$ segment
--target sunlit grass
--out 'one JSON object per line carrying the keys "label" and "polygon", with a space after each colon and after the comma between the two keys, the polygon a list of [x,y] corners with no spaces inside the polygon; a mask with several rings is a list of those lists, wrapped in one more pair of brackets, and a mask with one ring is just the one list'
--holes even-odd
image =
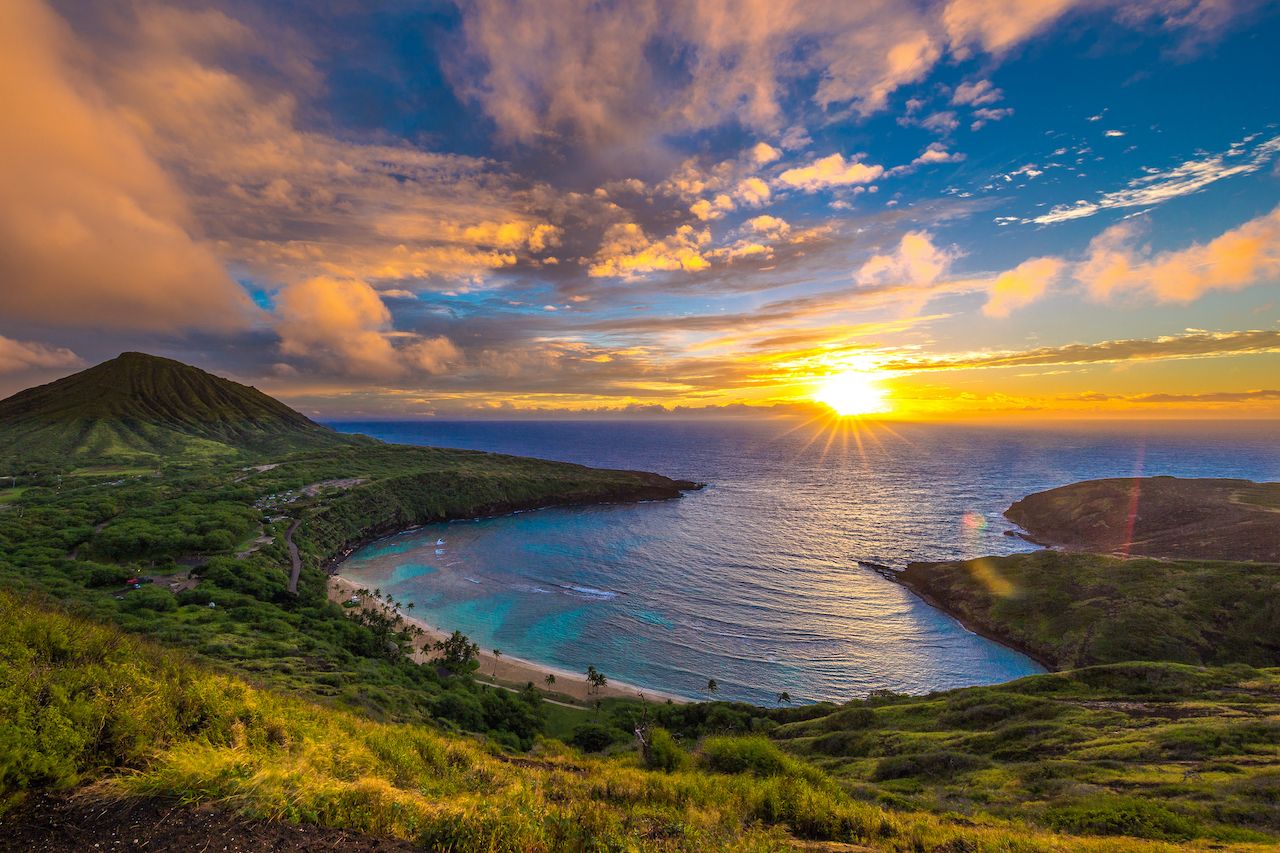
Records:
{"label": "sunlit grass", "polygon": [[193,667],[176,654],[116,632],[0,595],[0,718],[7,722],[0,743],[1,790],[11,808],[23,789],[92,783],[92,792],[105,797],[164,796],[187,802],[217,802],[252,817],[307,823],[413,840],[429,848],[455,851],[648,850],[776,850],[802,839],[852,843],[883,850],[1030,851],[1034,850],[1143,851],[1172,849],[1167,846],[1124,838],[1069,838],[975,813],[958,822],[924,812],[899,811],[856,799],[827,774],[760,737],[715,737],[695,749],[693,764],[671,773],[643,769],[634,753],[615,758],[588,758],[554,741],[542,741],[529,754],[506,754],[479,738],[450,734],[421,726],[373,722],[355,714],[256,689],[233,677]]}

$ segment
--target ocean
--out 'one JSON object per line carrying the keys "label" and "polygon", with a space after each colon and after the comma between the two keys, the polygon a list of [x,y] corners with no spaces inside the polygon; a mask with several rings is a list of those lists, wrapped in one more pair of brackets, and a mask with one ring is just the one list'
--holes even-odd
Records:
{"label": "ocean", "polygon": [[1035,662],[966,629],[858,561],[901,567],[910,561],[965,558],[1030,550],[1001,514],[1011,502],[1031,492],[1090,478],[1143,475],[1206,476],[1280,480],[1280,446],[1276,424],[1037,427],[1021,429],[927,424],[885,424],[834,432],[788,420],[656,420],[645,421],[481,421],[339,422],[331,426],[393,442],[495,451],[614,468],[639,469],[709,484],[677,501],[531,511],[502,517],[431,525],[383,539],[356,552],[341,568],[342,575],[415,603],[414,615],[442,628],[461,630],[486,648],[578,673],[591,664],[615,680],[692,698],[706,698],[707,679],[717,680],[720,698],[772,704],[782,690],[798,701],[845,701],[878,690],[915,693],[1003,681],[1043,671]]}

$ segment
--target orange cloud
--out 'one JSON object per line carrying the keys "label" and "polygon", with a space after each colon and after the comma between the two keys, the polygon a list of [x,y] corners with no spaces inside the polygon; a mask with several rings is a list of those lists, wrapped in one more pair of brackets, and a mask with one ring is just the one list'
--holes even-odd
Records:
{"label": "orange cloud", "polygon": [[934,247],[930,235],[924,232],[909,232],[902,237],[898,247],[892,254],[881,254],[873,256],[858,270],[857,279],[861,284],[905,284],[917,287],[922,287],[933,284],[948,270],[955,256],[952,252]]}
{"label": "orange cloud", "polygon": [[145,148],[131,115],[114,108],[85,74],[72,65],[81,48],[63,22],[39,0],[8,0],[0,5],[0,98],[5,110],[4,132],[0,134],[0,241],[0,275],[7,283],[0,291],[0,311],[9,319],[86,326],[170,331],[188,326],[223,331],[247,327],[257,313],[248,297],[225,272],[210,246],[200,239],[186,197]]}
{"label": "orange cloud", "polygon": [[1036,0],[1032,2],[1017,0],[950,0],[942,14],[943,23],[953,46],[962,51],[968,45],[977,45],[987,52],[998,53],[1033,35],[1075,6],[1083,5],[1084,0]]}
{"label": "orange cloud", "polygon": [[1167,302],[1189,302],[1212,290],[1237,290],[1259,283],[1280,280],[1280,209],[1279,205],[1269,213],[1228,231],[1206,244],[1194,244],[1184,249],[1155,253],[1135,245],[1138,229],[1131,221],[1110,227],[1091,242],[1087,258],[1075,268],[1074,275],[1096,299],[1107,299],[1126,292],[1139,292]]}
{"label": "orange cloud", "polygon": [[277,330],[281,339],[281,351],[285,354],[316,358],[342,373],[383,378],[395,376],[403,372],[403,364],[386,334],[391,325],[391,314],[373,288],[363,281],[319,277],[289,285],[280,291],[276,299]]}
{"label": "orange cloud", "polygon": [[782,183],[811,192],[833,186],[846,186],[870,183],[883,175],[885,169],[879,165],[868,165],[853,159],[846,162],[843,156],[838,152],[817,160],[806,166],[788,169],[779,175],[779,179]]}
{"label": "orange cloud", "polygon": [[1065,264],[1058,258],[1044,257],[1026,261],[1015,268],[998,276],[992,285],[983,312],[989,316],[1006,317],[1015,309],[1027,305],[1040,297],[1052,281],[1059,276]]}
{"label": "orange cloud", "polygon": [[706,269],[710,264],[701,251],[711,240],[710,230],[696,230],[690,225],[681,226],[673,235],[660,240],[651,240],[636,223],[623,223],[610,226],[606,231],[602,244],[594,262],[589,269],[589,276],[632,278],[648,272],[681,270],[692,272]]}
{"label": "orange cloud", "polygon": [[0,335],[0,374],[30,369],[45,368],[76,367],[83,364],[83,360],[69,349],[51,346],[37,342],[18,341]]}

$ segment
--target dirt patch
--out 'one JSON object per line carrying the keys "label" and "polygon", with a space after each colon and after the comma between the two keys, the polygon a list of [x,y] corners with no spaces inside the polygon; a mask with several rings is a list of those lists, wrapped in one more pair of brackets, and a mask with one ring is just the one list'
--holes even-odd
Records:
{"label": "dirt patch", "polygon": [[327,490],[335,490],[340,491],[350,489],[368,482],[368,478],[343,478],[341,479],[333,479],[310,484],[303,487],[303,491],[307,496],[315,497]]}
{"label": "dirt patch", "polygon": [[109,802],[72,795],[53,797],[34,796],[0,820],[0,851],[51,853],[65,851],[148,851],[152,853],[199,853],[203,851],[372,851],[395,853],[422,849],[411,843],[307,825],[296,826],[279,822],[249,820],[213,805],[182,805],[175,801],[154,798]]}

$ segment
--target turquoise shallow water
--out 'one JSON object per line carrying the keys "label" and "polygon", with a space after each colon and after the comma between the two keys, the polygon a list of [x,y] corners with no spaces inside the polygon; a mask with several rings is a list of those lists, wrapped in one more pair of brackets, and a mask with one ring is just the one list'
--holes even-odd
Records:
{"label": "turquoise shallow water", "polygon": [[1012,500],[1032,491],[1091,477],[1145,474],[1279,478],[1280,461],[1273,427],[1176,431],[1002,431],[911,425],[854,436],[818,435],[779,422],[649,423],[420,423],[338,424],[392,441],[494,450],[614,467],[639,468],[708,482],[707,489],[670,502],[547,510],[425,527],[376,542],[359,551],[341,568],[344,576],[415,603],[414,614],[441,628],[462,630],[484,646],[579,673],[589,664],[624,682],[693,697],[715,677],[724,697],[767,703],[782,689],[802,699],[848,699],[878,689],[918,692],[1008,679],[1041,671],[1031,660],[966,631],[951,619],[858,563],[859,559],[889,564],[1027,550],[1000,514]]}

